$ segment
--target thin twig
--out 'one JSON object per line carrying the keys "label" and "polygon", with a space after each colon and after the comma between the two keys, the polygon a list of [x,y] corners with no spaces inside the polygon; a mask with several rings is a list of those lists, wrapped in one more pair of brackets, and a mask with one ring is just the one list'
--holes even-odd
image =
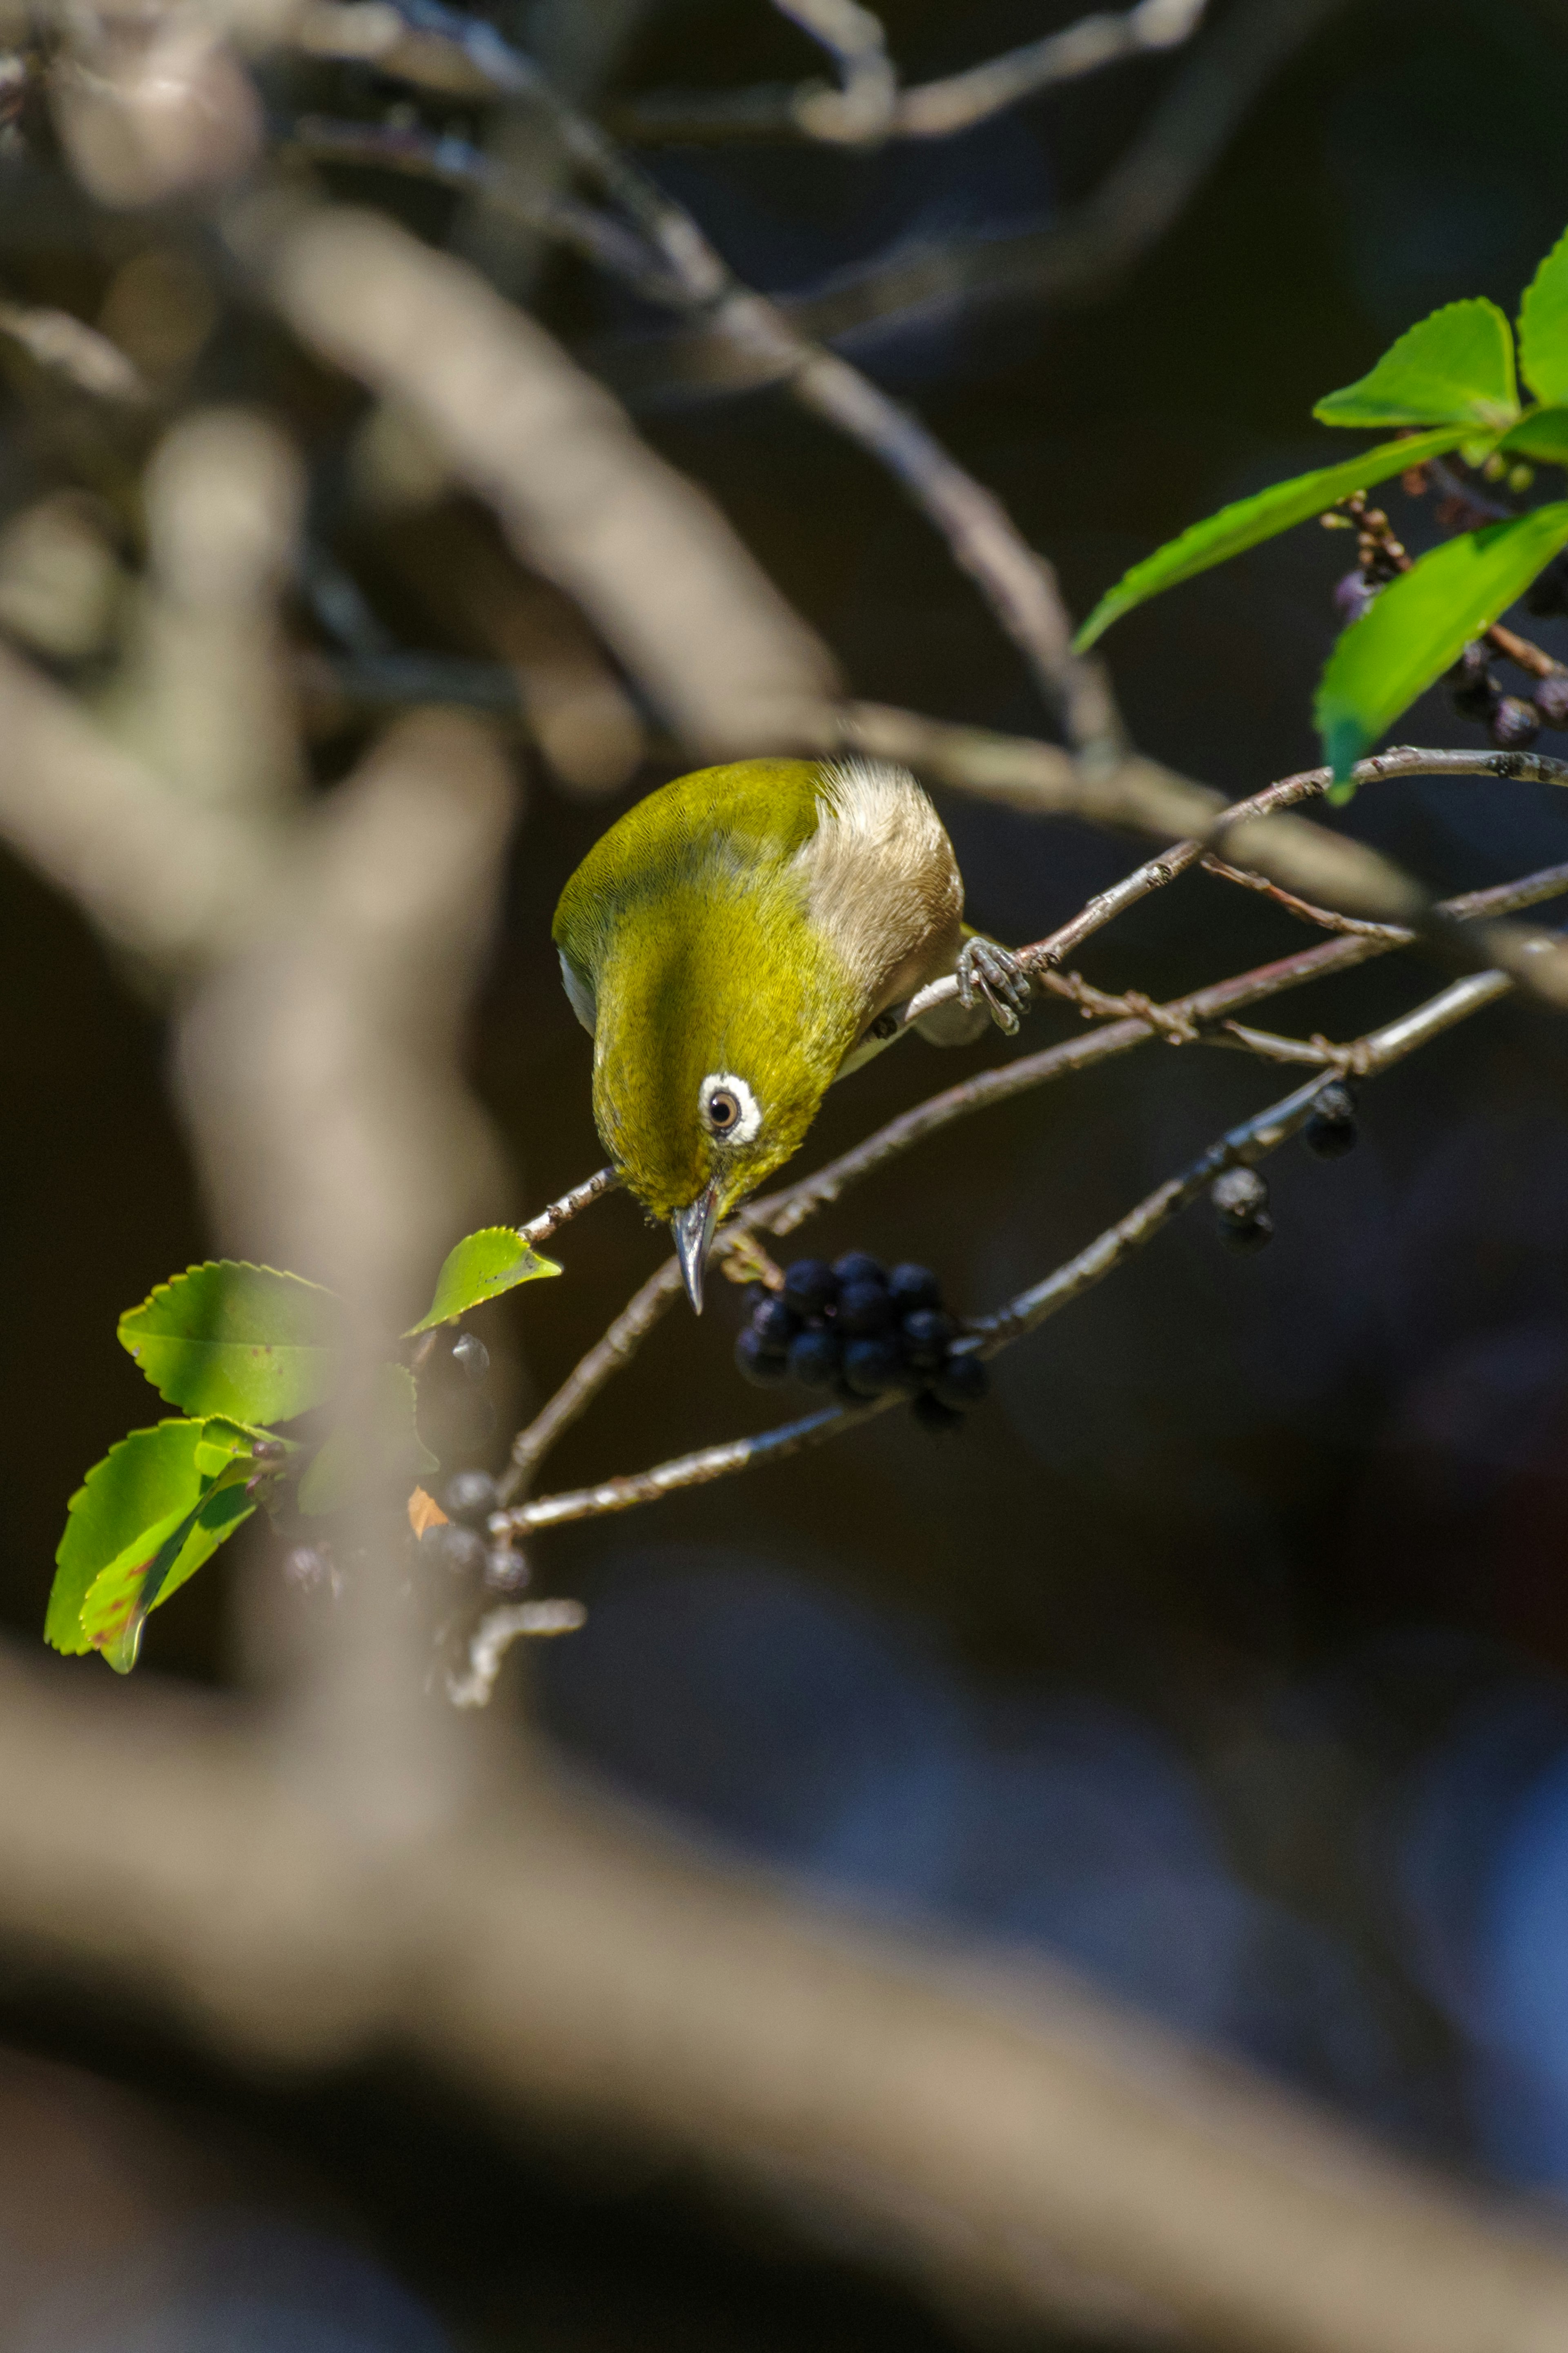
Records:
{"label": "thin twig", "polygon": [[1405,944],[1405,927],[1370,923],[1315,905],[1257,872],[1234,866],[1213,854],[1205,854],[1200,861],[1204,871],[1265,896],[1309,923],[1331,932],[1388,940],[1389,944]]}
{"label": "thin twig", "polygon": [[581,1211],[621,1185],[621,1178],[614,1168],[605,1166],[574,1187],[519,1229],[520,1238],[531,1246],[547,1240]]}
{"label": "thin twig", "polygon": [[498,1483],[498,1493],[504,1505],[524,1490],[536,1465],[567,1427],[579,1417],[607,1380],[629,1361],[644,1339],[682,1291],[682,1280],[678,1261],[672,1256],[642,1286],[532,1421],[513,1440],[510,1466]]}
{"label": "thin twig", "polygon": [[[1322,1082],[1316,1072],[1289,1095],[1234,1128],[1050,1275],[968,1326],[975,1354],[988,1358],[1035,1329],[1122,1264],[1231,1166],[1254,1164],[1275,1151],[1310,1118]],[[516,1534],[613,1514],[793,1455],[872,1419],[904,1400],[895,1392],[855,1407],[835,1406],[763,1433],[696,1451],[645,1471],[523,1504],[502,1516]],[[1510,984],[1502,974],[1471,975],[1346,1050],[1346,1066],[1368,1079],[1509,991]]]}

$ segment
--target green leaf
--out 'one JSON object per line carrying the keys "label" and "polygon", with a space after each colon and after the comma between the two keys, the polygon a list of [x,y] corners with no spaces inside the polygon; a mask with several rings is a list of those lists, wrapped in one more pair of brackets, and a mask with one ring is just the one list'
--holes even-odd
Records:
{"label": "green leaf", "polygon": [[527,1281],[561,1274],[561,1265],[536,1253],[516,1229],[497,1227],[476,1231],[455,1246],[440,1268],[432,1305],[424,1317],[403,1336],[412,1338]]}
{"label": "green leaf", "polygon": [[1550,403],[1568,402],[1568,235],[1566,231],[1542,262],[1522,299],[1519,326],[1521,369],[1526,380],[1542,400]]}
{"label": "green leaf", "polygon": [[416,1421],[416,1394],[413,1374],[402,1365],[384,1364],[374,1369],[363,1418],[343,1422],[323,1443],[300,1482],[297,1502],[302,1514],[314,1516],[340,1510],[376,1485],[437,1470],[439,1462],[420,1440]]}
{"label": "green leaf", "polygon": [[221,1261],[196,1265],[155,1289],[145,1302],[121,1317],[117,1336],[162,1397],[194,1415],[226,1415],[241,1422],[268,1423],[289,1419],[326,1399],[335,1384],[342,1335],[341,1305],[334,1293],[295,1275],[242,1262]]}
{"label": "green leaf", "polygon": [[1568,466],[1568,406],[1543,406],[1528,413],[1498,446],[1502,452],[1549,463]]}
{"label": "green leaf", "polygon": [[1084,651],[1126,612],[1158,593],[1325,511],[1348,496],[1451,449],[1464,436],[1459,428],[1446,428],[1379,445],[1352,459],[1289,480],[1228,506],[1189,529],[1131,568],[1098,604],[1074,641]]}
{"label": "green leaf", "polygon": [[220,1419],[171,1420],[130,1434],[94,1467],[69,1503],[46,1619],[46,1640],[67,1654],[101,1647],[122,1672],[133,1662],[142,1624],[149,1609],[182,1585],[253,1507],[240,1482],[249,1475],[254,1434]]}
{"label": "green leaf", "polygon": [[1487,629],[1568,541],[1568,501],[1548,505],[1510,522],[1488,526],[1434,549],[1379,594],[1367,613],[1342,634],[1323,671],[1314,712],[1337,785],[1403,711],[1454,662],[1465,646]]}
{"label": "green leaf", "polygon": [[1446,305],[1402,335],[1365,377],[1316,403],[1312,415],[1326,424],[1348,427],[1454,424],[1505,428],[1519,417],[1512,337],[1507,319],[1495,304],[1479,298]]}

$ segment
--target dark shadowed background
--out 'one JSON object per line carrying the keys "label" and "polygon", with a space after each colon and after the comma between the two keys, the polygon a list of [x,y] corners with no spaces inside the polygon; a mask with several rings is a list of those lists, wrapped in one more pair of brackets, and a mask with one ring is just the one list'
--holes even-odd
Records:
{"label": "dark shadowed background", "polygon": [[[951,1922],[1056,1957],[1188,2034],[1257,2060],[1407,2148],[1551,2200],[1568,2191],[1568,1057],[1558,1029],[1504,1005],[1369,1091],[1356,1154],[1324,1165],[1292,1145],[1270,1168],[1277,1240],[1260,1257],[1227,1255],[1203,1208],[998,1366],[994,1399],[955,1437],[933,1439],[900,1411],[804,1460],[543,1541],[539,1586],[587,1601],[586,1630],[528,1661],[531,1701],[570,1757],[717,1840],[805,1870],[850,1905]],[[305,2094],[199,2070],[148,2027],[21,1973],[0,1983],[0,2258],[39,2283],[18,2347],[161,2348],[936,2348],[945,2326],[886,2285],[688,2200],[681,2185],[501,2137],[427,2087],[374,2072]],[[1335,16],[1264,92],[1170,234],[1091,299],[942,313],[850,336],[845,350],[919,410],[1057,565],[1075,611],[1185,521],[1341,448],[1308,411],[1436,302],[1484,292],[1508,308],[1568,216],[1568,11],[1545,0],[1422,5],[1362,0]],[[112,1335],[116,1314],[208,1245],[162,1082],[160,1021],[71,913],[3,862],[0,1204],[10,1344],[0,1356],[4,1621],[37,1633],[67,1495],[146,1396]],[[709,487],[865,698],[1032,733],[1045,723],[1016,659],[934,535],[862,456],[765,393],[709,397],[669,377],[660,322],[558,264],[538,294],[542,316],[618,387],[659,449]],[[830,1213],[799,1245],[928,1261],[960,1310],[987,1307],[1047,1270],[1278,1086],[1253,1063],[1155,1046],[949,1130]],[[753,284],[797,292],[900,245],[1040,221],[1095,184],[1180,67],[1178,58],[1120,68],[954,138],[864,157],[789,147],[657,149],[651,164]],[[1105,648],[1137,739],[1173,766],[1239,796],[1315,758],[1309,702],[1348,544],[1309,526],[1137,614]],[[597,1166],[584,1039],[557,985],[548,920],[562,882],[600,829],[668,765],[609,798],[567,797],[535,764],[473,1048],[480,1087],[511,1146],[520,1213]],[[400,642],[479,659],[438,552],[336,522],[356,409],[236,301],[201,360],[208,395],[269,401],[305,439],[320,528]],[[721,1284],[700,1324],[681,1308],[552,1461],[552,1486],[637,1468],[766,1419],[730,1361],[741,1296]],[[485,1311],[498,1420],[452,1456],[489,1461],[663,1252],[627,1198],[613,1198],[563,1238],[568,1279]],[[1568,857],[1568,817],[1549,787],[1429,780],[1363,793],[1347,821],[1443,891],[1474,888]],[[1007,940],[1037,938],[1138,859],[1102,833],[944,800],[976,922]],[[1307,940],[1281,911],[1198,877],[1125,916],[1083,959],[1091,980],[1165,998]],[[813,65],[804,40],[752,0],[664,0],[627,45],[610,93],[794,78]],[[120,257],[37,212],[21,161],[0,164],[0,240],[13,288],[94,315]],[[909,81],[943,72],[1068,19],[1056,0],[890,1],[881,12]],[[906,1044],[831,1096],[805,1156],[823,1160],[937,1085],[1013,1050],[998,1039],[956,1056]],[[43,2182],[80,2183],[113,2183],[100,2248],[123,2301],[103,2318],[29,2223]],[[223,1681],[232,1568],[222,1559],[150,1628],[152,1672]],[[1426,993],[1419,970],[1394,958],[1289,1001],[1286,1027],[1352,1037]],[[47,453],[18,416],[0,460],[7,512],[36,496]],[[1480,740],[1433,697],[1398,732],[1422,744]],[[416,227],[444,221],[454,199],[375,184]],[[361,739],[322,723],[321,776],[339,775]],[[1431,527],[1395,491],[1389,508],[1415,547]],[[1068,1029],[1056,1005],[1032,1017],[1031,1044]]]}

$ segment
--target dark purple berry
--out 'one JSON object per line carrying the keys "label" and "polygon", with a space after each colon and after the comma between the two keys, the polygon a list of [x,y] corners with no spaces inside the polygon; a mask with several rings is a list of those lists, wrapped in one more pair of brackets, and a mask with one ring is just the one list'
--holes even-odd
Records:
{"label": "dark purple berry", "polygon": [[471,1527],[480,1525],[498,1509],[500,1501],[495,1480],[489,1472],[476,1468],[458,1472],[447,1481],[438,1501],[450,1520]]}
{"label": "dark purple berry", "polygon": [[1333,589],[1333,603],[1335,610],[1341,620],[1348,625],[1359,620],[1369,608],[1373,600],[1374,591],[1360,570],[1356,569],[1343,575]]}
{"label": "dark purple berry", "polygon": [[795,1261],[785,1270],[783,1297],[784,1303],[796,1314],[803,1318],[821,1314],[836,1302],[839,1289],[839,1280],[833,1268],[825,1261],[814,1259],[801,1259]]}
{"label": "dark purple berry", "polygon": [[840,1293],[837,1314],[837,1327],[847,1336],[858,1336],[881,1332],[889,1324],[893,1314],[888,1290],[879,1282],[856,1282],[847,1283]]}
{"label": "dark purple berry", "polygon": [[1302,1131],[1302,1139],[1307,1147],[1321,1158],[1339,1157],[1353,1148],[1357,1136],[1354,1096],[1348,1085],[1341,1082],[1331,1082],[1322,1087],[1316,1097],[1314,1108]]}
{"label": "dark purple berry", "polygon": [[988,1369],[979,1356],[971,1351],[952,1354],[930,1382],[930,1393],[951,1410],[966,1410],[982,1402],[989,1392],[990,1383]]}
{"label": "dark purple berry", "polygon": [[934,1370],[942,1361],[958,1328],[952,1318],[939,1309],[920,1308],[906,1315],[901,1326],[904,1353],[909,1362],[916,1367]]}
{"label": "dark purple berry", "polygon": [[764,1347],[754,1329],[749,1326],[741,1331],[734,1344],[734,1356],[737,1366],[744,1378],[759,1388],[781,1385],[788,1377],[787,1360],[783,1352]]}
{"label": "dark purple berry", "polygon": [[750,1327],[762,1351],[781,1357],[784,1355],[798,1328],[798,1320],[781,1298],[769,1293],[752,1312]]}
{"label": "dark purple berry", "polygon": [[888,1289],[896,1312],[902,1316],[916,1311],[938,1309],[942,1301],[937,1277],[929,1269],[910,1262],[895,1265],[888,1280]]}
{"label": "dark purple berry", "polygon": [[843,1379],[858,1398],[872,1398],[899,1385],[902,1370],[896,1344],[889,1336],[868,1336],[849,1339],[843,1350]]}
{"label": "dark purple berry", "polygon": [[866,1252],[848,1252],[834,1261],[833,1271],[842,1286],[869,1282],[886,1286],[886,1273],[881,1262]]}
{"label": "dark purple berry", "polygon": [[1501,749],[1522,749],[1533,743],[1540,731],[1540,715],[1533,702],[1506,694],[1500,699],[1490,716],[1489,730],[1493,743]]}
{"label": "dark purple berry", "polygon": [[1539,682],[1534,691],[1534,703],[1543,723],[1551,728],[1559,729],[1568,724],[1568,671],[1555,671]]}
{"label": "dark purple berry", "polygon": [[923,1391],[913,1398],[912,1409],[917,1420],[927,1429],[942,1431],[952,1430],[962,1427],[964,1417],[962,1411],[947,1407],[929,1391]]}
{"label": "dark purple berry", "polygon": [[467,1377],[477,1384],[484,1379],[489,1369],[489,1354],[484,1344],[473,1333],[464,1332],[454,1344],[451,1352],[453,1359]]}
{"label": "dark purple berry", "polygon": [[816,1387],[829,1385],[840,1369],[840,1345],[835,1333],[820,1327],[802,1331],[792,1342],[787,1359],[789,1377],[803,1385]]}
{"label": "dark purple berry", "polygon": [[1489,666],[1487,647],[1479,640],[1468,643],[1459,658],[1444,675],[1443,683],[1448,687],[1453,708],[1459,716],[1487,722],[1500,698],[1500,686]]}
{"label": "dark purple berry", "polygon": [[421,1540],[421,1552],[432,1551],[440,1565],[452,1577],[478,1577],[483,1573],[488,1556],[485,1540],[473,1526],[453,1525],[431,1528]]}

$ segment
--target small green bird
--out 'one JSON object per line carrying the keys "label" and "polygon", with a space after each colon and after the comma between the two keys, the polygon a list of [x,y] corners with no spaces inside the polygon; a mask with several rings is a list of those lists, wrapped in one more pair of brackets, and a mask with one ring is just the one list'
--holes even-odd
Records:
{"label": "small green bird", "polygon": [[565,886],[552,925],[568,997],[594,1040],[594,1111],[602,1142],[628,1189],[673,1230],[688,1293],[700,1313],[703,1267],[715,1226],[799,1146],[829,1085],[900,1034],[902,1008],[933,979],[956,975],[960,996],[914,1026],[943,1044],[978,1034],[988,1017],[1011,1032],[1029,993],[1024,970],[1005,951],[964,931],[963,886],[949,839],[931,801],[906,770],[873,762],[756,759],[700,771],[658,789],[626,812],[594,847]]}

